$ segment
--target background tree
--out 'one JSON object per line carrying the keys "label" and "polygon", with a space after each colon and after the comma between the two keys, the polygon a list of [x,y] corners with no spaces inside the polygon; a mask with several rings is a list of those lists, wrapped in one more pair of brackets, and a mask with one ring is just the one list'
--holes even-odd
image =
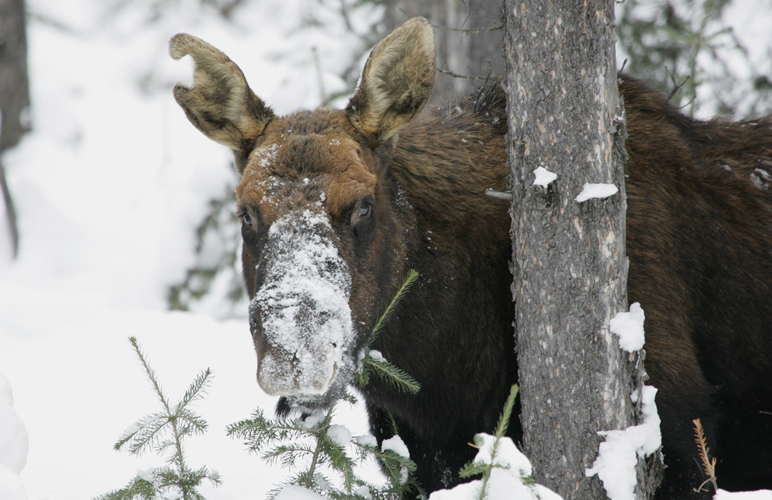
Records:
{"label": "background tree", "polygon": [[[731,8],[734,4],[729,0],[625,0],[617,9],[619,19],[617,25],[619,64],[624,63],[625,71],[646,81],[671,97],[672,102],[689,115],[711,116],[718,114],[736,118],[768,114],[772,108],[772,46],[765,49],[767,57],[751,61],[751,47],[744,43],[728,22]],[[767,8],[772,7],[772,2],[763,2]]]}
{"label": "background tree", "polygon": [[[614,0],[572,1],[506,0],[505,36],[508,88],[510,170],[513,181],[513,258],[516,299],[516,324],[525,452],[534,465],[534,479],[569,499],[606,498],[599,480],[584,476],[596,457],[599,443],[598,430],[622,429],[638,423],[639,415],[629,396],[642,382],[638,354],[623,353],[609,331],[609,321],[618,312],[627,310],[627,260],[625,255],[624,116],[618,95],[614,45]],[[611,197],[580,202],[575,200],[585,183],[606,183],[619,187],[619,192]],[[652,496],[653,486],[644,475],[645,463],[639,459],[638,499]],[[534,185],[535,171],[539,166],[558,175],[545,187]]]}
{"label": "background tree", "polygon": [[1,113],[0,142],[0,186],[3,194],[11,239],[13,256],[15,257],[18,251],[18,231],[15,210],[6,180],[5,170],[2,161],[3,152],[19,143],[23,134],[30,130],[29,117],[29,109],[30,102],[27,63],[27,49],[25,11],[25,0],[0,0],[0,109]]}
{"label": "background tree", "polygon": [[466,0],[458,1],[436,0],[384,0],[386,8],[384,18],[386,32],[390,32],[412,17],[421,16],[427,18],[435,28],[435,42],[437,49],[438,72],[431,101],[435,105],[454,104],[467,95],[489,75],[504,76],[503,39],[503,28],[501,18],[502,0]]}

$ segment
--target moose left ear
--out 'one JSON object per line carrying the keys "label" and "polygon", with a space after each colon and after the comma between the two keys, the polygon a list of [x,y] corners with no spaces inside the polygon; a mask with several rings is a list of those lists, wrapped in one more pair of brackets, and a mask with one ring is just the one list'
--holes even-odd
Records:
{"label": "moose left ear", "polygon": [[352,124],[364,135],[376,140],[386,140],[393,136],[419,113],[428,100],[434,84],[436,69],[434,40],[431,26],[425,18],[419,17],[409,20],[381,41],[373,50],[365,66],[358,89],[346,108],[347,115]]}
{"label": "moose left ear", "polygon": [[223,53],[209,44],[189,34],[181,33],[171,38],[169,48],[171,57],[176,60],[188,55],[192,56],[196,65],[194,75],[194,87],[190,88],[179,82],[174,89],[175,99],[185,112],[192,124],[211,139],[230,147],[234,152],[238,164],[242,163],[242,157],[249,154],[256,140],[262,133],[274,114],[251,90],[241,69]]}

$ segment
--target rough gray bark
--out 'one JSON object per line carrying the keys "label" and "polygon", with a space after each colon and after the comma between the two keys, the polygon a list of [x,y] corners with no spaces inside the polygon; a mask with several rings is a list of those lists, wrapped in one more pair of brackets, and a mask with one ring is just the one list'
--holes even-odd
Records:
{"label": "rough gray bark", "polygon": [[17,144],[21,138],[29,129],[28,109],[30,104],[27,62],[27,50],[25,12],[25,0],[0,0],[0,108],[2,120],[2,128],[0,134],[0,187],[4,196],[14,258],[18,251],[18,232],[15,211],[2,162],[2,153]]}
{"label": "rough gray bark", "polygon": [[502,50],[503,44],[503,27],[500,13],[502,5],[501,0],[387,0],[385,16],[387,33],[391,31],[410,18],[418,16],[426,17],[435,28],[435,42],[437,49],[438,74],[430,104],[439,105],[458,102],[460,98],[466,96],[488,76],[504,76],[505,66]]}
{"label": "rough gray bark", "polygon": [[[595,499],[606,498],[600,479],[585,477],[585,469],[593,465],[601,441],[596,431],[624,428],[638,423],[640,413],[629,397],[642,378],[642,359],[619,349],[617,338],[609,331],[609,321],[618,311],[627,311],[627,259],[625,253],[624,126],[618,92],[614,51],[614,0],[550,0],[505,0],[505,55],[507,62],[509,119],[509,157],[513,188],[513,271],[515,278],[518,356],[525,452],[533,463],[535,479],[568,499]],[[610,183],[619,187],[619,193],[609,198],[575,202],[584,183]],[[534,170],[540,165],[559,176],[546,190],[534,185]],[[645,462],[639,461],[639,485],[636,498],[651,497],[653,487],[646,474]]]}

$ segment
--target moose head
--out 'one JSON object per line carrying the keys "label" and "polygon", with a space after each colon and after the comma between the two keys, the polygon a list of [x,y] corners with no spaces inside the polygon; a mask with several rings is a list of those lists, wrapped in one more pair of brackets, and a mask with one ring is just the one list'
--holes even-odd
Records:
{"label": "moose head", "polygon": [[405,236],[409,230],[410,218],[397,186],[389,182],[389,161],[400,130],[422,110],[432,90],[436,68],[432,28],[424,18],[413,18],[376,45],[365,66],[358,89],[345,110],[318,110],[279,117],[251,90],[241,69],[219,50],[189,34],[177,34],[170,42],[170,54],[176,60],[190,54],[195,62],[193,88],[177,83],[173,94],[191,122],[206,136],[232,149],[241,178],[237,189],[238,213],[242,221],[244,282],[250,299],[249,323],[258,357],[258,382],[266,393],[286,397],[290,404],[306,410],[326,406],[341,396],[357,369],[372,328],[388,297],[406,275]]}

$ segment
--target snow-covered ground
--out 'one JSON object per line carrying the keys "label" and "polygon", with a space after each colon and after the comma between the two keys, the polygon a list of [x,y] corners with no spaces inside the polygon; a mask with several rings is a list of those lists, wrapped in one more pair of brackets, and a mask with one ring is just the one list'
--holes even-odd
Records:
{"label": "snow-covered ground", "polygon": [[[217,319],[209,315],[166,311],[167,286],[180,281],[194,260],[195,232],[211,198],[219,196],[233,179],[228,151],[205,138],[188,123],[170,94],[176,80],[191,81],[191,64],[169,59],[167,40],[177,32],[190,32],[219,47],[242,67],[253,89],[280,114],[320,104],[320,80],[327,95],[346,87],[339,75],[357,52],[359,41],[347,28],[336,0],[264,0],[248,2],[227,21],[212,10],[217,1],[29,0],[30,19],[28,28],[33,132],[3,158],[19,217],[21,244],[19,259],[11,262],[4,215],[0,206],[0,499],[83,500],[126,485],[139,469],[162,465],[162,458],[148,455],[138,458],[111,449],[125,428],[156,408],[157,404],[127,339],[135,335],[171,398],[177,399],[200,370],[210,367],[215,376],[207,397],[195,409],[209,424],[209,433],[189,441],[190,465],[211,467],[222,475],[223,487],[201,489],[209,500],[260,498],[287,474],[246,453],[242,444],[225,436],[225,425],[247,417],[257,405],[270,412],[276,401],[262,394],[255,381],[256,361],[245,319]],[[354,435],[367,432],[362,410],[341,408],[338,415]],[[352,26],[369,26],[378,16],[377,10],[349,10]]]}

